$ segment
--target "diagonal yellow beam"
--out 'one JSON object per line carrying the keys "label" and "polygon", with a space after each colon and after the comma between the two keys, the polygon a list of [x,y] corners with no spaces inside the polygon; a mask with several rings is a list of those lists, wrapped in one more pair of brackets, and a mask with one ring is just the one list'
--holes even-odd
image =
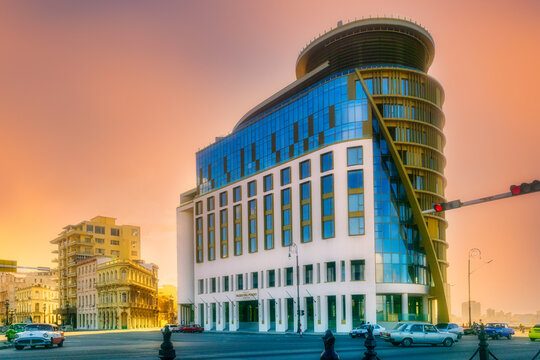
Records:
{"label": "diagonal yellow beam", "polygon": [[437,299],[438,322],[450,322],[449,318],[448,301],[441,272],[436,254],[434,245],[429,233],[427,225],[412,185],[404,165],[399,155],[387,128],[373,98],[366,85],[360,71],[356,69],[356,74],[368,99],[369,104],[372,109],[379,126],[380,131],[388,145],[389,151],[398,171],[401,180],[404,186],[408,200],[412,210],[414,220],[419,230],[431,273],[434,284],[432,291]]}

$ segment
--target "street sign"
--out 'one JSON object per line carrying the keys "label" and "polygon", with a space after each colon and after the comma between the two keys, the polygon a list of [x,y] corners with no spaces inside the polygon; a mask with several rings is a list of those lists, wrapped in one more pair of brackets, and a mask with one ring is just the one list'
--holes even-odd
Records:
{"label": "street sign", "polygon": [[17,261],[11,260],[0,260],[0,272],[17,272]]}

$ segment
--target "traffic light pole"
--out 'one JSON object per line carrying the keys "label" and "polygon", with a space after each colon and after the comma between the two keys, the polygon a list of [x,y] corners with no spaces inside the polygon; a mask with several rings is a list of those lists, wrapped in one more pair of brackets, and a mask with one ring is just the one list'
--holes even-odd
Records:
{"label": "traffic light pole", "polygon": [[[467,206],[474,205],[491,201],[498,200],[506,198],[511,197],[513,196],[512,192],[509,192],[496,195],[481,198],[464,202],[460,202],[460,205],[453,208],[457,208]],[[434,208],[422,211],[423,214],[428,214],[437,212]],[[450,210],[452,209],[448,209],[446,210]]]}

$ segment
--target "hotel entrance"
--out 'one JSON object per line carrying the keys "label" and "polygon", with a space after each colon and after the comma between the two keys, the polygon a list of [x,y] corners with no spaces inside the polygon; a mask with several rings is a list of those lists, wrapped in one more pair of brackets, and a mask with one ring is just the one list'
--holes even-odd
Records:
{"label": "hotel entrance", "polygon": [[314,330],[314,301],[313,297],[306,297],[306,332],[313,332]]}
{"label": "hotel entrance", "polygon": [[255,299],[254,301],[238,301],[239,313],[239,330],[243,330],[258,331],[259,327],[258,326],[258,303]]}
{"label": "hotel entrance", "polygon": [[275,331],[276,327],[275,318],[276,320],[276,301],[275,299],[271,299],[270,301],[269,299],[269,311],[270,325],[269,330],[271,331]]}

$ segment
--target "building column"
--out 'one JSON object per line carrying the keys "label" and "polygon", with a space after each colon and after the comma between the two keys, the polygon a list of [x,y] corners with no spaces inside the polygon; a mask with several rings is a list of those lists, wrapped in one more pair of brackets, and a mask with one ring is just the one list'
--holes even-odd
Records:
{"label": "building column", "polygon": [[[429,300],[427,295],[423,295],[425,296],[422,296],[422,311],[424,315],[424,321],[429,321]],[[437,320],[438,319],[433,319],[431,320],[435,323]]]}
{"label": "building column", "polygon": [[402,305],[401,303],[402,311],[402,315],[400,319],[402,321],[407,321],[409,320],[408,313],[408,293],[402,293],[401,295]]}

